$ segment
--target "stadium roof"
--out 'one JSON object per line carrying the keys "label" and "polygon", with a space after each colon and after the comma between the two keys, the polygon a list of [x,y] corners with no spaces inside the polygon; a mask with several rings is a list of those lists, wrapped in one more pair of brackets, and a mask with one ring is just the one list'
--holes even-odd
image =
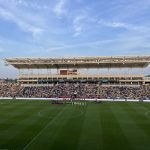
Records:
{"label": "stadium roof", "polygon": [[18,69],[51,69],[60,68],[58,69],[65,68],[67,69],[72,68],[139,68],[146,67],[149,65],[150,61],[150,56],[100,56],[96,57],[71,57],[53,58],[6,58],[5,60],[5,64],[7,65],[11,65]]}

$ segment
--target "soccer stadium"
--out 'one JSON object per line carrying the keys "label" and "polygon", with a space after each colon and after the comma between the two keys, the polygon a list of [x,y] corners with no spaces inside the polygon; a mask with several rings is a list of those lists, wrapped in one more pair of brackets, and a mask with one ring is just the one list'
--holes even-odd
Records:
{"label": "soccer stadium", "polygon": [[[77,149],[83,149],[87,150],[94,149],[105,149],[119,149],[148,150],[150,146],[150,77],[144,76],[144,69],[150,64],[150,56],[103,56],[99,57],[71,57],[49,58],[8,58],[4,59],[6,66],[11,65],[18,70],[18,78],[17,82],[3,81],[0,84],[0,118],[0,149],[6,149],[66,149],[70,150]],[[102,72],[104,68],[107,70],[107,74]],[[115,68],[118,70],[112,73],[111,70]],[[122,72],[127,69],[127,74]],[[137,69],[137,74],[133,71]]]}
{"label": "soccer stadium", "polygon": [[150,0],[0,0],[0,150],[150,150]]}

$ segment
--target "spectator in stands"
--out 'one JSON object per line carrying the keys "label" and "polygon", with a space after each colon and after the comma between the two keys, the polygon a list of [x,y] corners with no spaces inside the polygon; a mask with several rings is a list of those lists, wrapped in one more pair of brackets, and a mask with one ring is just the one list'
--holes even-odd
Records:
{"label": "spectator in stands", "polygon": [[121,87],[115,86],[117,87],[111,86],[104,86],[97,84],[79,83],[75,84],[71,83],[67,84],[63,83],[57,84],[51,84],[51,86],[41,86],[27,87],[23,87],[19,85],[10,83],[5,83],[7,84],[0,84],[0,97],[20,97],[39,98],[71,98],[76,92],[76,97],[79,98],[83,99],[87,98],[94,99],[100,98],[109,99],[107,98],[114,99],[118,98],[121,99],[150,99],[150,85],[145,86],[133,87]]}

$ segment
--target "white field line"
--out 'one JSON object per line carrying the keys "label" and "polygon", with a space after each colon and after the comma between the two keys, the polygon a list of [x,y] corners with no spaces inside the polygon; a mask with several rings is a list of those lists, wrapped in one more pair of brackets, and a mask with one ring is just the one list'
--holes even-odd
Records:
{"label": "white field line", "polygon": [[[76,99],[79,100],[94,101],[106,101],[121,102],[125,102],[123,101],[132,102],[139,102],[141,101],[138,99],[121,99],[117,98],[119,99]],[[70,98],[29,98],[17,97],[14,99],[19,100],[70,100]],[[3,99],[8,100],[13,100],[13,98],[11,97],[0,97],[0,100],[5,100]],[[142,101],[140,102],[150,102],[150,100],[144,100]]]}
{"label": "white field line", "polygon": [[145,112],[145,116],[149,118],[150,118],[150,111],[146,111],[148,112]]}
{"label": "white field line", "polygon": [[[85,110],[85,105],[84,108],[79,108],[81,109],[79,114],[78,112],[78,114],[71,117],[70,118],[70,119],[82,116],[84,114]],[[43,116],[41,110],[39,113],[38,111],[38,115],[39,117],[50,118],[55,118],[55,116],[49,117],[44,117],[44,114]]]}
{"label": "white field line", "polygon": [[33,143],[34,143],[35,140],[41,135],[44,130],[54,122],[55,122],[55,121],[58,115],[59,117],[60,113],[61,115],[62,113],[65,109],[64,107],[63,110],[59,112],[57,116],[52,119],[54,120],[51,120],[45,125],[46,126],[42,128],[40,132],[39,130],[39,132],[36,136],[35,134],[35,138],[34,136],[33,138],[28,144],[24,145],[26,146],[22,149],[25,150]]}

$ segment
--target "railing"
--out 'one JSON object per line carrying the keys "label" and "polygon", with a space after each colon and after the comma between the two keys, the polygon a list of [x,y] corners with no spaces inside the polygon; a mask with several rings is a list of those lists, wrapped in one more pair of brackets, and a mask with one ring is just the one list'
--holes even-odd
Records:
{"label": "railing", "polygon": [[146,81],[150,81],[150,77],[144,77],[145,82]]}
{"label": "railing", "polygon": [[144,75],[138,74],[133,74],[135,75],[131,74],[101,74],[89,75],[85,74],[75,75],[66,75],[50,74],[23,74],[18,76],[20,77],[18,78],[135,78],[133,77],[138,78],[144,78]]}

